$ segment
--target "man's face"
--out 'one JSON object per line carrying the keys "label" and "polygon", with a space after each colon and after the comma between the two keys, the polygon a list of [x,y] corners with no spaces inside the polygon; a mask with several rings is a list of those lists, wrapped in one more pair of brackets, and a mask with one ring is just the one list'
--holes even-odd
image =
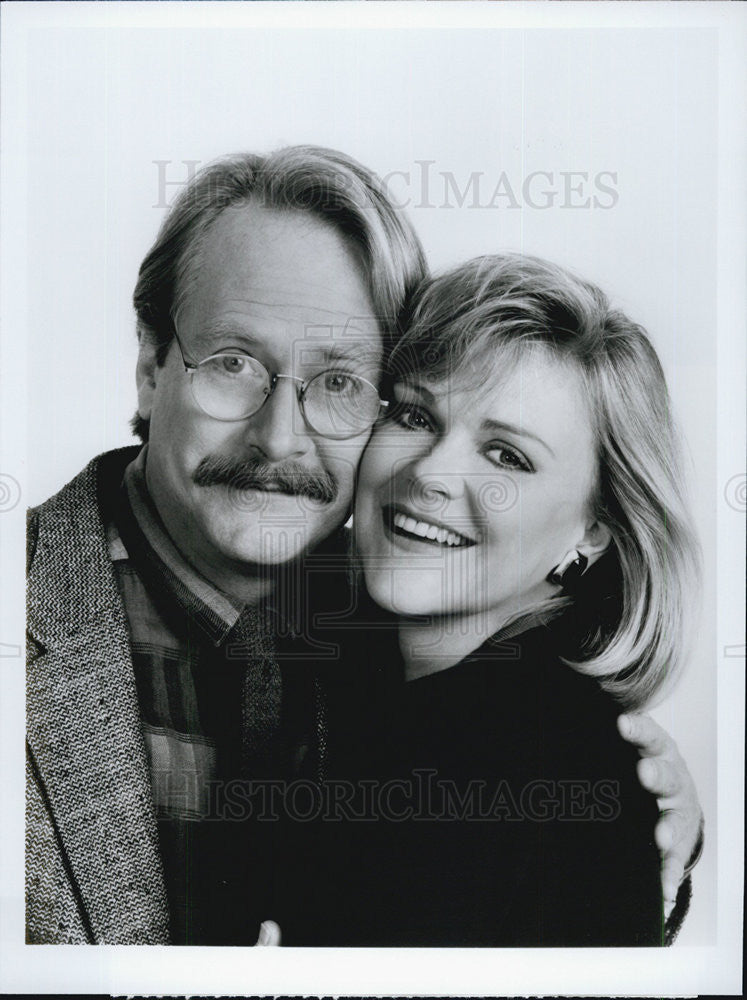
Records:
{"label": "man's face", "polygon": [[[291,560],[329,535],[348,517],[356,468],[370,431],[342,440],[325,438],[306,425],[299,407],[296,381],[280,378],[272,395],[258,412],[241,420],[223,421],[207,415],[196,403],[177,343],[173,342],[163,365],[156,366],[152,347],[144,342],[138,366],[139,413],[151,422],[146,472],[148,487],[169,533],[184,555],[209,578]],[[175,323],[186,360],[197,363],[217,353],[252,356],[268,370],[305,380],[332,368],[356,374],[378,384],[383,342],[359,262],[337,230],[306,213],[270,210],[251,205],[227,208],[214,223],[190,267]],[[261,475],[280,473],[279,482],[306,478],[334,483],[334,499],[301,496],[272,481],[249,488],[237,483],[243,467],[259,462]],[[234,470],[229,476],[211,475],[215,468]]]}

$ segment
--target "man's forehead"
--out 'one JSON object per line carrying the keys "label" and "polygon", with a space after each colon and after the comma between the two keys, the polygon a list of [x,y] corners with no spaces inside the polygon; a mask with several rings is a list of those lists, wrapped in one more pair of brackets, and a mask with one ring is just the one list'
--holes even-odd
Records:
{"label": "man's forehead", "polygon": [[327,339],[364,339],[380,331],[378,319],[371,314],[316,306],[308,302],[248,297],[225,297],[215,294],[191,303],[187,298],[184,311],[193,312],[201,318],[201,328],[205,333],[216,336],[257,332],[269,330],[301,332],[306,337],[319,341]]}
{"label": "man's forehead", "polygon": [[196,253],[178,310],[206,332],[218,334],[251,330],[300,335],[311,338],[380,339],[380,329],[370,297],[367,277],[358,258],[332,226],[301,212],[272,212],[254,205],[225,211],[215,222]]}
{"label": "man's forehead", "polygon": [[233,308],[215,316],[200,310],[186,310],[177,317],[178,330],[195,347],[199,347],[206,352],[231,347],[245,349],[250,352],[255,347],[286,346],[297,356],[303,353],[309,360],[342,357],[363,361],[380,359],[383,341],[379,325],[373,317],[324,314],[316,315],[309,311],[268,308]]}

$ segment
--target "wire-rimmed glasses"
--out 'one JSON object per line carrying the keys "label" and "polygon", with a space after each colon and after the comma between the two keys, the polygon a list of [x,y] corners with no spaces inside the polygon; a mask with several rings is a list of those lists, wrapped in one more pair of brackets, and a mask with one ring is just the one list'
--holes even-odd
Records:
{"label": "wire-rimmed glasses", "polygon": [[388,402],[380,398],[377,386],[361,376],[339,368],[322,371],[306,381],[291,375],[270,372],[260,361],[250,355],[237,352],[222,352],[211,355],[199,362],[188,361],[178,337],[175,336],[195,402],[206,415],[221,421],[240,421],[256,414],[272,395],[280,379],[289,379],[297,383],[296,390],[299,407],[306,423],[311,430],[325,437],[340,440],[358,436],[371,428]]}

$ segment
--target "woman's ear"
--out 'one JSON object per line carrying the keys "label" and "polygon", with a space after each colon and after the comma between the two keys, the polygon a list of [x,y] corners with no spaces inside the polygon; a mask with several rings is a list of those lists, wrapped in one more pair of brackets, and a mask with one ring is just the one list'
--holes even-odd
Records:
{"label": "woman's ear", "polygon": [[588,527],[583,539],[576,546],[577,551],[588,559],[587,565],[591,566],[611,545],[613,536],[609,527],[603,521],[594,521]]}
{"label": "woman's ear", "polygon": [[157,360],[157,347],[155,339],[148,329],[138,325],[138,334],[139,347],[136,368],[136,381],[138,401],[138,414],[144,420],[150,420],[156,386],[158,365]]}

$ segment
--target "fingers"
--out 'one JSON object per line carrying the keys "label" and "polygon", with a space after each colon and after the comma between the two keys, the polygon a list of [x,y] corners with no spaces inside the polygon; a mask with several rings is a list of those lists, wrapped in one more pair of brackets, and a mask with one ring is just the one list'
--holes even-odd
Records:
{"label": "fingers", "polygon": [[655,839],[661,855],[661,866],[660,873],[663,897],[665,904],[665,915],[668,916],[667,905],[671,913],[681,882],[685,876],[685,871],[690,855],[690,841],[686,822],[682,815],[676,811],[666,811],[662,815],[655,829]]}
{"label": "fingers", "polygon": [[660,816],[655,829],[655,842],[663,856],[676,853],[678,858],[685,866],[691,847],[688,825],[682,814],[676,810],[665,810]]}
{"label": "fingers", "polygon": [[624,739],[637,747],[641,755],[645,757],[661,756],[672,752],[674,748],[674,742],[665,730],[660,726],[648,715],[641,713],[628,713],[618,717],[617,721],[618,731]]}
{"label": "fingers", "polygon": [[663,757],[654,758],[650,757],[643,757],[638,761],[637,768],[638,778],[643,787],[658,798],[669,798],[679,795],[683,790],[682,777],[679,769]]}
{"label": "fingers", "polygon": [[678,809],[666,809],[661,814],[654,831],[655,841],[660,853],[661,861],[661,876],[662,892],[665,903],[673,903],[676,898],[679,886],[685,876],[688,866],[692,867],[697,862],[699,854],[694,854],[695,845],[703,841],[699,839],[700,823],[693,824],[692,817],[697,814],[691,810],[685,811]]}
{"label": "fingers", "polygon": [[684,866],[677,858],[671,857],[666,857],[662,862],[660,874],[662,889],[662,894],[666,916],[670,914],[675,902],[680,884],[684,874]]}
{"label": "fingers", "polygon": [[260,926],[259,934],[257,942],[257,946],[279,946],[281,943],[281,931],[279,926],[275,921],[269,920],[265,920]]}
{"label": "fingers", "polygon": [[637,748],[641,758],[637,764],[637,774],[642,787],[657,798],[661,812],[654,832],[655,840],[661,856],[661,881],[666,916],[674,906],[679,887],[697,842],[702,821],[702,814],[695,785],[675,742],[662,727],[646,714],[630,713],[617,718],[618,729],[622,737]]}

